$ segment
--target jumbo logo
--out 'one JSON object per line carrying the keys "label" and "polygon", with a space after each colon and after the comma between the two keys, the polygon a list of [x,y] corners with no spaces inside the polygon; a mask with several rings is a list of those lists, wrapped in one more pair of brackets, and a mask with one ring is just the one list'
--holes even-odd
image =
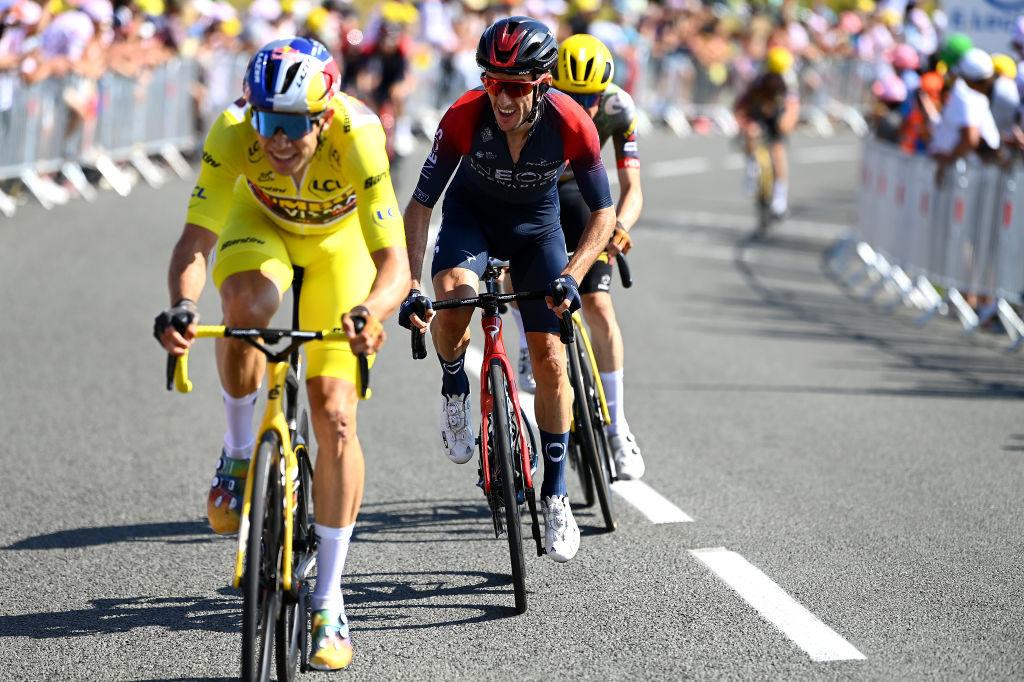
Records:
{"label": "jumbo logo", "polygon": [[275,215],[288,221],[314,225],[324,225],[337,221],[354,210],[356,206],[356,197],[354,192],[346,192],[334,200],[322,201],[313,201],[304,199],[276,196],[269,194],[250,181],[247,182],[255,198]]}

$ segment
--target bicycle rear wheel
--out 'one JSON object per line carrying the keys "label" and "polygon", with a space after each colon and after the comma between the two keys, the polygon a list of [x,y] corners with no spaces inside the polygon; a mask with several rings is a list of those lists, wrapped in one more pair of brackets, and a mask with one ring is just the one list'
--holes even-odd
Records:
{"label": "bicycle rear wheel", "polygon": [[256,453],[252,471],[253,483],[249,517],[250,521],[243,578],[243,611],[242,680],[270,680],[273,654],[274,625],[281,602],[281,593],[278,583],[281,543],[282,511],[281,480],[275,464],[279,460],[281,445],[276,432],[264,433]]}
{"label": "bicycle rear wheel", "polygon": [[575,432],[584,462],[589,469],[607,532],[613,531],[616,527],[612,508],[610,488],[610,473],[607,469],[597,445],[592,409],[592,394],[596,392],[593,377],[589,377],[589,364],[584,361],[586,357],[580,348],[578,342],[570,343],[569,358],[570,377],[575,395],[573,401]]}
{"label": "bicycle rear wheel", "polygon": [[758,222],[757,227],[757,236],[765,237],[774,219],[771,207],[772,197],[774,189],[774,171],[770,154],[766,147],[760,145],[754,151],[759,173],[758,177],[756,202]]}
{"label": "bicycle rear wheel", "polygon": [[298,678],[296,673],[300,657],[305,651],[307,633],[307,605],[308,591],[307,580],[314,566],[316,541],[310,512],[311,492],[311,468],[308,456],[308,417],[303,411],[298,427],[295,450],[299,470],[295,483],[295,496],[293,526],[293,589],[290,594],[285,594],[284,603],[276,621],[275,654],[276,668],[279,681],[290,682]]}
{"label": "bicycle rear wheel", "polygon": [[[500,473],[500,480],[506,530],[510,554],[516,613],[523,614],[527,608],[527,599],[525,581],[525,564],[520,521],[520,513],[516,490],[516,470],[513,463],[510,426],[512,418],[509,408],[510,404],[507,379],[501,365],[496,362],[489,366],[489,385],[492,397],[492,429],[493,434],[491,456],[497,459],[496,464],[492,458],[491,469]],[[492,481],[497,481],[498,477],[492,477]]]}

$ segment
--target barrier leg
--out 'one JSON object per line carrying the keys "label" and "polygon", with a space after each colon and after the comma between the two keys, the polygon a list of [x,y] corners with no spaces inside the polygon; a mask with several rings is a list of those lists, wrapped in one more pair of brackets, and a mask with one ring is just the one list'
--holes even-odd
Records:
{"label": "barrier leg", "polygon": [[80,166],[76,163],[68,161],[64,163],[61,169],[62,175],[67,179],[82,198],[89,202],[95,201],[97,194],[95,189],[88,181]]}
{"label": "barrier leg", "polygon": [[965,332],[970,333],[978,326],[979,320],[977,315],[956,288],[950,288],[947,292],[947,301],[952,307],[963,327]]}
{"label": "barrier leg", "polygon": [[945,314],[947,307],[943,299],[928,279],[923,276],[919,276],[915,283],[917,291],[924,297],[926,304],[923,314],[914,320],[914,323],[919,326],[925,325],[937,314]]}
{"label": "barrier leg", "polygon": [[110,157],[104,154],[96,155],[95,162],[95,167],[112,188],[122,197],[128,197],[132,188],[132,182],[113,161]]}
{"label": "barrier leg", "polygon": [[50,210],[56,205],[62,204],[67,202],[66,191],[63,197],[54,190],[64,191],[52,182],[43,178],[35,171],[31,169],[26,169],[20,174],[20,179],[29,191],[46,210]]}
{"label": "barrier leg", "polygon": [[1017,351],[1024,342],[1024,322],[1016,312],[1010,303],[1005,298],[999,298],[995,305],[997,314],[1005,330],[1011,341],[1011,345],[1008,348],[1009,351]]}
{"label": "barrier leg", "polygon": [[132,153],[130,160],[132,165],[149,185],[154,188],[159,188],[165,183],[166,179],[164,174],[149,158],[142,150],[137,150]]}
{"label": "barrier leg", "polygon": [[0,191],[0,213],[7,217],[13,217],[16,211],[16,203],[14,199],[1,190]]}
{"label": "barrier leg", "polygon": [[191,176],[192,170],[188,163],[175,146],[169,144],[162,146],[160,155],[179,178],[186,179]]}

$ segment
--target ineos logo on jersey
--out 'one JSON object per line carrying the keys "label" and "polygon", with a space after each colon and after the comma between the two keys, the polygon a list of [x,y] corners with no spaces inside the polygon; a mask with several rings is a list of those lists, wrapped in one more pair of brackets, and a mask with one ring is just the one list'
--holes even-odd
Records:
{"label": "ineos logo on jersey", "polygon": [[467,157],[470,162],[470,167],[479,174],[495,182],[507,187],[528,188],[540,186],[557,178],[561,172],[561,164],[545,171],[526,170],[516,171],[506,168],[495,168],[481,164],[471,157]]}
{"label": "ineos logo on jersey", "polygon": [[439,127],[435,133],[434,144],[421,169],[421,176],[425,179],[429,179],[430,175],[436,166],[437,162],[437,154],[439,150],[440,142],[443,137],[443,130]]}

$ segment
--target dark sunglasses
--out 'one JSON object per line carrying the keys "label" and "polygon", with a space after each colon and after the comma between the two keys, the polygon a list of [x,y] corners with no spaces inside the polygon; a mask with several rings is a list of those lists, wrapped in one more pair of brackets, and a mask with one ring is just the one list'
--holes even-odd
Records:
{"label": "dark sunglasses", "polygon": [[602,93],[579,94],[581,93],[566,93],[584,109],[588,109],[594,105],[599,99]]}
{"label": "dark sunglasses", "polygon": [[322,119],[320,115],[312,116],[307,115],[261,111],[253,109],[252,114],[252,126],[262,137],[273,137],[279,129],[291,140],[296,140],[300,139],[309,133],[317,122]]}
{"label": "dark sunglasses", "polygon": [[535,86],[539,84],[544,80],[544,76],[532,81],[528,81],[508,80],[496,78],[484,73],[481,77],[485,90],[492,95],[496,97],[504,90],[511,98],[517,98],[525,96],[531,92]]}

